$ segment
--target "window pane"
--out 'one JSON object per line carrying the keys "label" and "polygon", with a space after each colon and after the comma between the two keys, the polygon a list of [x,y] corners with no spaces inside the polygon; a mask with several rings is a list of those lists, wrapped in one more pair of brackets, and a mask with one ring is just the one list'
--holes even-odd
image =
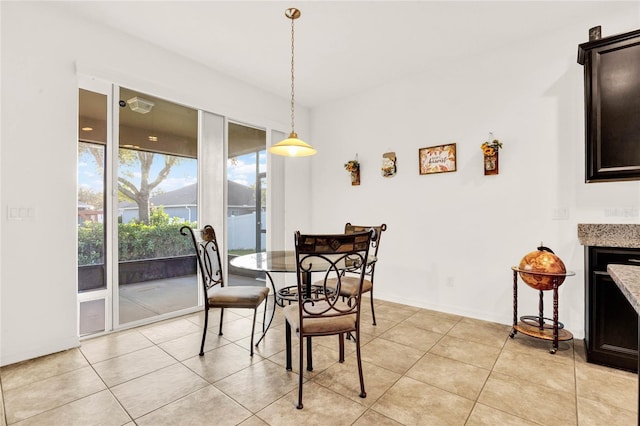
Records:
{"label": "window pane", "polygon": [[185,223],[197,228],[197,111],[165,100],[122,88],[120,95],[120,109],[118,177],[118,271],[120,314],[118,323],[123,324],[196,306],[198,302],[196,263],[191,240],[178,232]]}
{"label": "window pane", "polygon": [[[229,260],[238,255],[262,251],[266,249],[266,222],[265,218],[266,210],[266,132],[261,130],[233,123],[230,123],[228,141],[227,184],[228,202],[227,221],[228,225],[227,240],[228,256]],[[258,274],[248,271],[237,270],[229,265],[229,281],[232,286],[234,283],[245,284],[264,274]]]}
{"label": "window pane", "polygon": [[105,162],[107,107],[107,95],[79,89],[79,121],[78,166],[77,174],[78,184],[77,189],[78,259],[78,291],[82,292],[106,288],[105,273],[105,232],[104,215],[105,193]]}

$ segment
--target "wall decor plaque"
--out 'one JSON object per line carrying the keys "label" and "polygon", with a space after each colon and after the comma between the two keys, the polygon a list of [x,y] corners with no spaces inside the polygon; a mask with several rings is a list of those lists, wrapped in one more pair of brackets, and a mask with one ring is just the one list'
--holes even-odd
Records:
{"label": "wall decor plaque", "polygon": [[419,150],[419,169],[420,175],[447,172],[452,172],[456,171],[456,143],[421,148]]}
{"label": "wall decor plaque", "polygon": [[381,172],[383,177],[391,177],[395,176],[397,171],[396,162],[396,156],[395,152],[387,152],[383,154]]}

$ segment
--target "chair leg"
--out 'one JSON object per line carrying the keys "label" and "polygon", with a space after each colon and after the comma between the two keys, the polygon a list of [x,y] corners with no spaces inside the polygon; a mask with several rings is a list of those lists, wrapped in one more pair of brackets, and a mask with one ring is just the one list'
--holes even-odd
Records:
{"label": "chair leg", "polygon": [[307,370],[309,371],[313,371],[312,349],[312,341],[310,336],[306,336],[307,350]]}
{"label": "chair leg", "polygon": [[[298,402],[297,409],[303,409],[302,399],[303,379],[303,359],[304,353],[303,355],[304,350],[303,339],[304,339],[300,333],[299,342],[299,348],[300,346],[299,355],[299,381],[298,398]],[[311,342],[307,339],[307,343]]]}
{"label": "chair leg", "polygon": [[358,369],[359,373],[360,387],[361,391],[359,396],[362,398],[366,398],[366,394],[364,384],[363,372],[362,367],[361,354],[360,339],[359,330],[356,330],[356,338],[355,336],[356,344],[356,350]]}
{"label": "chair leg", "polygon": [[[351,340],[352,336],[350,332],[349,332],[347,333],[346,334],[346,338],[347,340]],[[348,302],[348,306],[351,306],[351,302]],[[343,299],[344,301],[344,296]]]}
{"label": "chair leg", "polygon": [[370,293],[370,301],[372,316],[373,320],[373,324],[375,327],[376,323],[375,314],[373,296],[373,288],[371,288]]}
{"label": "chair leg", "polygon": [[291,327],[288,321],[285,321],[285,329],[286,351],[286,370],[288,371],[292,371],[292,367],[291,344]]}
{"label": "chair leg", "polygon": [[208,309],[205,308],[205,317],[204,321],[203,334],[200,351],[199,356],[203,356],[204,354],[204,348],[206,336],[208,325]]}
{"label": "chair leg", "polygon": [[219,329],[219,335],[223,335],[222,329],[223,325],[224,308],[221,308],[220,320]]}
{"label": "chair leg", "polygon": [[266,318],[268,302],[268,297],[267,297],[264,302],[263,317],[262,327],[262,331],[263,335],[265,334],[266,322]]}
{"label": "chair leg", "polygon": [[[338,336],[339,340],[339,361],[340,363],[344,363],[344,333],[340,333]],[[348,332],[347,334],[347,338],[349,336]]]}
{"label": "chair leg", "polygon": [[256,320],[257,310],[257,306],[255,309],[254,307],[254,312],[253,319],[251,336],[250,351],[250,355],[252,358],[254,351],[254,346],[253,344],[254,340],[254,336]]}

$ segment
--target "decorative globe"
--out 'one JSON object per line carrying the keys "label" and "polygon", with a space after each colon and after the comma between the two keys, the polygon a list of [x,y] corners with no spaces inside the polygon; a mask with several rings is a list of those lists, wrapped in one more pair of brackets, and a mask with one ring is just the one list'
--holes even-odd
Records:
{"label": "decorative globe", "polygon": [[[526,254],[521,260],[518,268],[520,277],[526,284],[535,289],[542,290],[548,290],[553,289],[554,280],[557,280],[557,286],[559,286],[565,281],[565,276],[556,277],[544,274],[562,274],[566,273],[566,269],[562,260],[557,256],[549,248],[540,246],[538,250]],[[521,271],[531,271],[531,273],[526,273]]]}

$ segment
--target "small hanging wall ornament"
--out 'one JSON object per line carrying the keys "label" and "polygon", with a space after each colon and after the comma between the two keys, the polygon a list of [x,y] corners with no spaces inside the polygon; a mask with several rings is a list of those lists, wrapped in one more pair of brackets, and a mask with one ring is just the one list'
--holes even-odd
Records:
{"label": "small hanging wall ornament", "polygon": [[395,152],[388,152],[383,154],[382,165],[381,172],[383,177],[392,177],[396,175],[397,168],[396,167],[396,156]]}
{"label": "small hanging wall ornament", "polygon": [[484,175],[495,175],[499,174],[499,151],[502,147],[502,143],[498,140],[493,138],[493,133],[489,133],[489,137],[488,140],[481,144],[481,148],[483,152]]}
{"label": "small hanging wall ornament", "polygon": [[356,160],[351,160],[344,164],[344,168],[350,173],[352,186],[360,185],[360,164],[356,153]]}

